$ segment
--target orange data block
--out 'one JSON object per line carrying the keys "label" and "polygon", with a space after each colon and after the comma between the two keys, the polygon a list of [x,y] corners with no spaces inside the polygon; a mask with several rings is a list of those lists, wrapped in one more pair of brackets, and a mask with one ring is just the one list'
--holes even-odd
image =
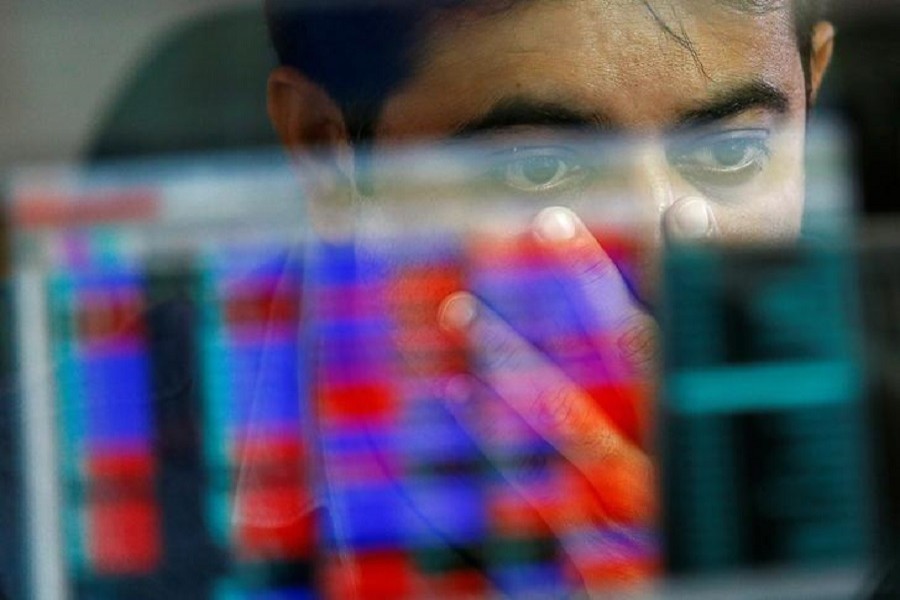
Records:
{"label": "orange data block", "polygon": [[475,260],[480,267],[505,268],[535,267],[547,264],[548,254],[531,233],[524,232],[515,234],[499,235],[478,234],[471,237],[467,245],[466,252],[468,257]]}
{"label": "orange data block", "polygon": [[651,555],[641,556],[631,556],[626,553],[619,556],[606,556],[601,549],[593,559],[589,558],[578,565],[578,573],[589,589],[596,591],[605,590],[613,590],[644,583],[662,574],[661,562],[658,556]]}
{"label": "orange data block", "polygon": [[417,597],[417,578],[410,558],[404,552],[374,552],[356,554],[347,558],[345,562],[340,562],[336,559],[326,567],[324,585],[326,592],[325,597],[337,600],[374,600],[412,598]]}
{"label": "orange data block", "polygon": [[399,365],[408,376],[432,377],[450,376],[465,373],[468,366],[467,356],[460,344],[454,343],[444,334],[434,329],[424,329],[404,328],[397,331],[394,340],[399,355],[402,361]]}
{"label": "orange data block", "polygon": [[333,422],[347,422],[354,423],[376,421],[390,421],[394,416],[397,410],[395,394],[385,385],[349,384],[332,385],[324,384],[319,388],[319,404],[323,418]]}
{"label": "orange data block", "polygon": [[274,323],[292,323],[298,321],[300,309],[300,296],[293,291],[282,291],[275,289],[264,289],[251,293],[243,293],[227,300],[225,308],[225,321],[232,327],[237,327],[251,325],[262,325]]}
{"label": "orange data block", "polygon": [[[475,257],[479,264],[486,267],[503,268],[515,268],[545,266],[552,266],[552,261],[546,248],[529,231],[517,234],[507,235],[476,235],[471,238],[467,248],[468,256]],[[634,235],[623,232],[589,226],[589,230],[605,253],[619,264],[627,264],[634,261],[640,252],[640,247]]]}
{"label": "orange data block", "polygon": [[75,316],[78,340],[85,345],[107,344],[119,342],[138,341],[145,339],[145,321],[142,317],[145,309],[143,302],[137,295],[125,294],[118,296],[111,294],[97,294],[90,298],[90,302],[79,308]]}
{"label": "orange data block", "polygon": [[117,497],[114,490],[107,490],[103,497],[94,499],[88,509],[88,537],[92,545],[89,550],[90,559],[96,572],[101,575],[120,576],[149,574],[157,568],[161,555],[161,542],[160,521],[157,507],[147,495]]}
{"label": "orange data block", "polygon": [[427,580],[427,593],[421,596],[428,598],[459,599],[487,598],[492,585],[484,574],[474,569],[467,569],[438,574],[429,574]]}
{"label": "orange data block", "polygon": [[552,535],[552,530],[540,513],[531,503],[518,493],[505,491],[495,493],[491,499],[488,507],[491,529],[496,535],[504,537],[526,536],[533,537],[546,537]]}
{"label": "orange data block", "polygon": [[621,435],[641,448],[645,442],[644,434],[647,423],[648,393],[647,385],[642,382],[636,380],[628,382],[622,382],[601,386],[593,386],[585,390]]}
{"label": "orange data block", "polygon": [[242,488],[238,492],[238,521],[236,534],[238,555],[244,561],[303,559],[312,556],[316,538],[314,505],[306,489],[297,485],[278,485]]}
{"label": "orange data block", "polygon": [[305,454],[303,442],[299,437],[294,438],[278,439],[271,436],[255,438],[249,437],[237,441],[234,446],[232,459],[235,464],[248,465],[265,469],[280,469],[285,465],[297,466],[298,470],[304,464]]}
{"label": "orange data block", "polygon": [[22,228],[36,228],[60,226],[69,227],[107,223],[142,222],[155,222],[159,219],[160,207],[160,200],[158,192],[150,188],[145,189],[134,188],[130,189],[114,190],[81,195],[61,193],[53,190],[34,190],[21,195],[13,208],[12,221]]}
{"label": "orange data block", "polygon": [[617,231],[607,228],[596,227],[588,224],[588,228],[593,236],[601,246],[607,255],[615,260],[624,259],[633,261],[641,249],[637,234]]}
{"label": "orange data block", "polygon": [[423,304],[438,304],[448,295],[460,290],[463,284],[463,279],[461,269],[455,266],[426,265],[421,267],[403,269],[392,282],[389,289],[389,297],[392,302],[401,306]]}
{"label": "orange data block", "polygon": [[155,472],[155,459],[149,452],[143,451],[102,454],[97,453],[89,457],[86,464],[87,476],[91,481],[106,483],[113,482],[121,482],[125,485],[143,482],[149,482]]}
{"label": "orange data block", "polygon": [[245,560],[280,559],[300,558],[310,554],[314,543],[313,502],[305,482],[304,448],[300,438],[286,439],[246,439],[235,445],[234,463],[239,466],[235,496],[236,519],[235,530],[239,555]]}

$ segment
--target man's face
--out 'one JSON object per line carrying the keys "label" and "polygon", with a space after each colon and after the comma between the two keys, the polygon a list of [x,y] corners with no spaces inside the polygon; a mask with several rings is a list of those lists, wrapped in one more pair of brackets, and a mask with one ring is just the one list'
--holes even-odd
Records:
{"label": "man's face", "polygon": [[[534,205],[564,205],[579,209],[613,203],[627,208],[643,249],[640,294],[649,300],[656,277],[656,256],[674,223],[686,231],[730,241],[784,241],[796,238],[801,228],[804,195],[803,158],[808,95],[802,60],[807,62],[814,94],[830,59],[831,27],[816,25],[811,56],[801,56],[790,2],[722,0],[498,0],[432,12],[422,32],[411,73],[386,99],[373,125],[374,163],[390,149],[409,141],[435,143],[463,140],[482,150],[497,192],[534,200]],[[341,113],[322,91],[300,74],[279,70],[270,82],[270,112],[285,143],[301,153],[312,146],[336,148],[345,166],[349,141]],[[572,140],[619,140],[611,156],[588,152]],[[375,168],[373,194],[396,198],[395,192]],[[341,192],[312,192],[326,200],[321,206],[340,206]],[[305,171],[317,180],[321,171],[315,164]],[[599,168],[605,161],[615,163],[615,170]],[[759,10],[737,9],[739,4],[757,6]],[[337,190],[331,182],[320,189]],[[422,198],[419,189],[409,197]]]}
{"label": "man's face", "polygon": [[495,11],[462,10],[437,14],[427,31],[414,73],[386,103],[375,130],[375,150],[409,138],[432,140],[476,136],[493,147],[506,145],[522,158],[505,172],[512,190],[551,198],[556,190],[572,194],[572,181],[578,177],[580,193],[588,194],[600,184],[586,179],[573,154],[559,143],[561,129],[620,134],[630,139],[627,177],[617,182],[654,230],[645,233],[651,245],[659,245],[661,215],[678,200],[695,195],[707,200],[722,238],[781,240],[794,238],[800,230],[803,200],[803,151],[807,98],[805,79],[790,7],[754,14],[713,2],[652,3],[651,8],[635,0],[526,1]]}

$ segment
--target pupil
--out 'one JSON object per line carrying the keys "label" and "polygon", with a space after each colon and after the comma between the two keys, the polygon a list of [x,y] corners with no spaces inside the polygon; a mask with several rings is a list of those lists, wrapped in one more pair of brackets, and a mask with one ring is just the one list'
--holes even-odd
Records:
{"label": "pupil", "polygon": [[524,176],[531,182],[538,185],[546,184],[552,181],[559,171],[558,159],[550,157],[533,157],[528,159],[524,165]]}
{"label": "pupil", "polygon": [[727,166],[735,166],[739,164],[744,160],[746,153],[746,148],[739,142],[734,141],[730,142],[725,142],[715,145],[713,149],[713,155],[715,160],[720,164]]}

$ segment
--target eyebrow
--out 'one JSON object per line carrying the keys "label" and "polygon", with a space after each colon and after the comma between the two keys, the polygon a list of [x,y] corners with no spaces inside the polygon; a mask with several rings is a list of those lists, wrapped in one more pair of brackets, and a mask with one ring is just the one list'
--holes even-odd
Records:
{"label": "eyebrow", "polygon": [[612,121],[602,114],[588,114],[561,103],[537,101],[524,97],[514,97],[499,101],[484,115],[460,125],[453,134],[453,138],[465,138],[479,134],[521,126],[565,128],[563,127],[580,128],[590,127],[594,129],[603,130],[612,129]]}
{"label": "eyebrow", "polygon": [[780,116],[786,114],[790,107],[789,97],[784,90],[770,83],[761,80],[751,82],[714,95],[712,99],[683,113],[676,121],[676,129],[706,125],[732,117],[754,109],[763,109]]}
{"label": "eyebrow", "polygon": [[[601,131],[616,129],[614,121],[601,112],[584,112],[561,103],[532,100],[526,97],[514,97],[499,101],[486,114],[460,125],[451,137],[463,138],[520,126],[564,128],[589,128]],[[788,113],[790,104],[788,95],[783,89],[764,81],[754,81],[716,94],[710,99],[678,116],[673,127],[676,130],[706,125],[732,117],[754,109],[762,109],[781,115]]]}

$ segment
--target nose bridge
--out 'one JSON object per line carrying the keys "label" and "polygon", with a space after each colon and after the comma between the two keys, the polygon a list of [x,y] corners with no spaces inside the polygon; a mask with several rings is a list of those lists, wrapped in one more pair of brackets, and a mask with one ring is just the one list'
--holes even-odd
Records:
{"label": "nose bridge", "polygon": [[638,203],[642,213],[657,219],[674,201],[673,183],[664,144],[661,140],[647,139],[635,143],[632,153],[631,166],[629,170],[629,182],[634,202]]}

